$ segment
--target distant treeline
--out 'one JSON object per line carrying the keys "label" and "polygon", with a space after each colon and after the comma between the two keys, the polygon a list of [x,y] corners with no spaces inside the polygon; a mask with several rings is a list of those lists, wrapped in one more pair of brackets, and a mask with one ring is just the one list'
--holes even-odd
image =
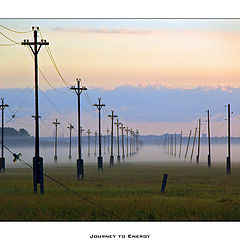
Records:
{"label": "distant treeline", "polygon": [[[18,130],[17,130],[13,128],[7,127],[8,128],[4,128],[4,136],[7,137],[16,137],[20,136],[21,137],[26,136],[30,136],[30,134],[23,128],[22,128]],[[0,128],[0,137],[2,134],[2,128]]]}

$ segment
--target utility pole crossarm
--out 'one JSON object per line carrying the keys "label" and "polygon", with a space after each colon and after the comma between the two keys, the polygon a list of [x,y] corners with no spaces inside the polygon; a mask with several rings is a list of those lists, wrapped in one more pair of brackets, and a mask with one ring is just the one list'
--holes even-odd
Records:
{"label": "utility pole crossarm", "polygon": [[77,80],[77,86],[71,86],[70,89],[75,91],[76,94],[79,95],[83,92],[81,91],[87,90],[87,87],[85,86],[80,86],[80,83],[81,79],[79,78],[75,79]]}

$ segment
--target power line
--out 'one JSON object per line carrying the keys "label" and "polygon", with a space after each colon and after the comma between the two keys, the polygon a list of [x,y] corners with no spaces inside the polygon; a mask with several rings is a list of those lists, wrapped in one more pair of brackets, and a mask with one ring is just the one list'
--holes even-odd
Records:
{"label": "power line", "polygon": [[13,114],[11,118],[5,123],[7,124],[9,122],[14,118],[15,118],[16,114],[18,113],[25,103],[32,92],[34,88],[35,87],[31,88],[31,89],[24,100],[23,101],[15,112],[13,112],[13,111],[9,109],[12,113]]}
{"label": "power line", "polygon": [[26,31],[17,31],[6,27],[2,25],[0,25],[0,27],[1,27],[9,31],[16,33],[28,33],[32,32],[32,30]]}
{"label": "power line", "polygon": [[[77,192],[72,189],[59,181],[56,179],[48,175],[43,172],[43,175],[49,179],[53,181],[64,188],[71,192],[79,198],[104,211],[119,219],[124,220],[122,217],[114,213],[114,212],[107,209],[103,207],[97,203],[93,201],[88,199],[89,198],[84,197]],[[30,165],[30,164],[26,162],[22,159],[19,157],[21,157],[21,153],[17,154],[13,152],[7,147],[4,145],[5,148],[13,155],[14,159],[13,161],[16,162],[16,160],[19,160],[19,162],[25,165],[34,170],[34,167]]]}
{"label": "power line", "polygon": [[16,44],[21,46],[22,45],[18,42],[17,42],[4,34],[5,33],[0,32],[1,35],[10,41]]}
{"label": "power line", "polygon": [[44,94],[44,90],[43,92],[39,87],[39,89],[48,100],[53,106],[56,110],[63,118],[66,123],[70,124],[70,123],[60,111],[57,107],[50,99],[46,94],[45,92]]}
{"label": "power line", "polygon": [[[51,83],[49,82],[44,74],[40,68],[39,66],[38,68],[40,73],[43,78],[50,87],[56,92],[61,94],[65,94],[67,92],[62,92],[53,87]],[[33,59],[34,59],[33,53],[31,52],[30,47],[28,47],[28,51],[29,51]]]}
{"label": "power line", "polygon": [[[58,68],[55,60],[49,46],[46,46],[46,49],[50,59],[53,65],[61,79],[66,87],[70,90],[70,87],[67,85],[72,85],[66,81],[63,77],[59,70],[59,68]],[[40,30],[39,31],[42,38],[43,38],[43,36]]]}
{"label": "power line", "polygon": [[18,44],[15,43],[11,43],[13,44],[0,44],[0,46],[13,46]]}

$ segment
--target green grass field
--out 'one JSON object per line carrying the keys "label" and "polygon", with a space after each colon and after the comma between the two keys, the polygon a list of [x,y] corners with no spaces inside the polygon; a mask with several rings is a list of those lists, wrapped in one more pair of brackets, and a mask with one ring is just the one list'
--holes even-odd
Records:
{"label": "green grass field", "polygon": [[[81,181],[77,180],[75,166],[67,166],[45,167],[45,173],[55,178],[78,193],[82,196],[106,208],[127,221],[177,221],[240,220],[240,165],[232,165],[232,175],[226,176],[225,165],[217,165],[210,169],[204,166],[197,166],[156,163],[142,164],[125,163],[121,165],[115,165],[114,169],[106,165],[103,172],[97,172],[95,165],[85,165],[85,180]],[[11,168],[0,174],[0,220],[5,221],[11,220],[38,221],[42,220],[67,221],[120,221],[120,219],[82,200],[62,187],[51,181],[45,178],[45,195],[33,194],[32,179],[32,169],[26,168]],[[162,178],[164,173],[168,173],[168,183],[164,194],[160,194]]]}

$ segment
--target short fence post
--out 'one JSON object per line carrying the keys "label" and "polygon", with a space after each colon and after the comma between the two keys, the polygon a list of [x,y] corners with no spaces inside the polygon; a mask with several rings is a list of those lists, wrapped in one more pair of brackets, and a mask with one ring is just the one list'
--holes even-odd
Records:
{"label": "short fence post", "polygon": [[168,174],[164,174],[162,184],[161,193],[164,193],[165,191],[166,186],[167,182]]}

